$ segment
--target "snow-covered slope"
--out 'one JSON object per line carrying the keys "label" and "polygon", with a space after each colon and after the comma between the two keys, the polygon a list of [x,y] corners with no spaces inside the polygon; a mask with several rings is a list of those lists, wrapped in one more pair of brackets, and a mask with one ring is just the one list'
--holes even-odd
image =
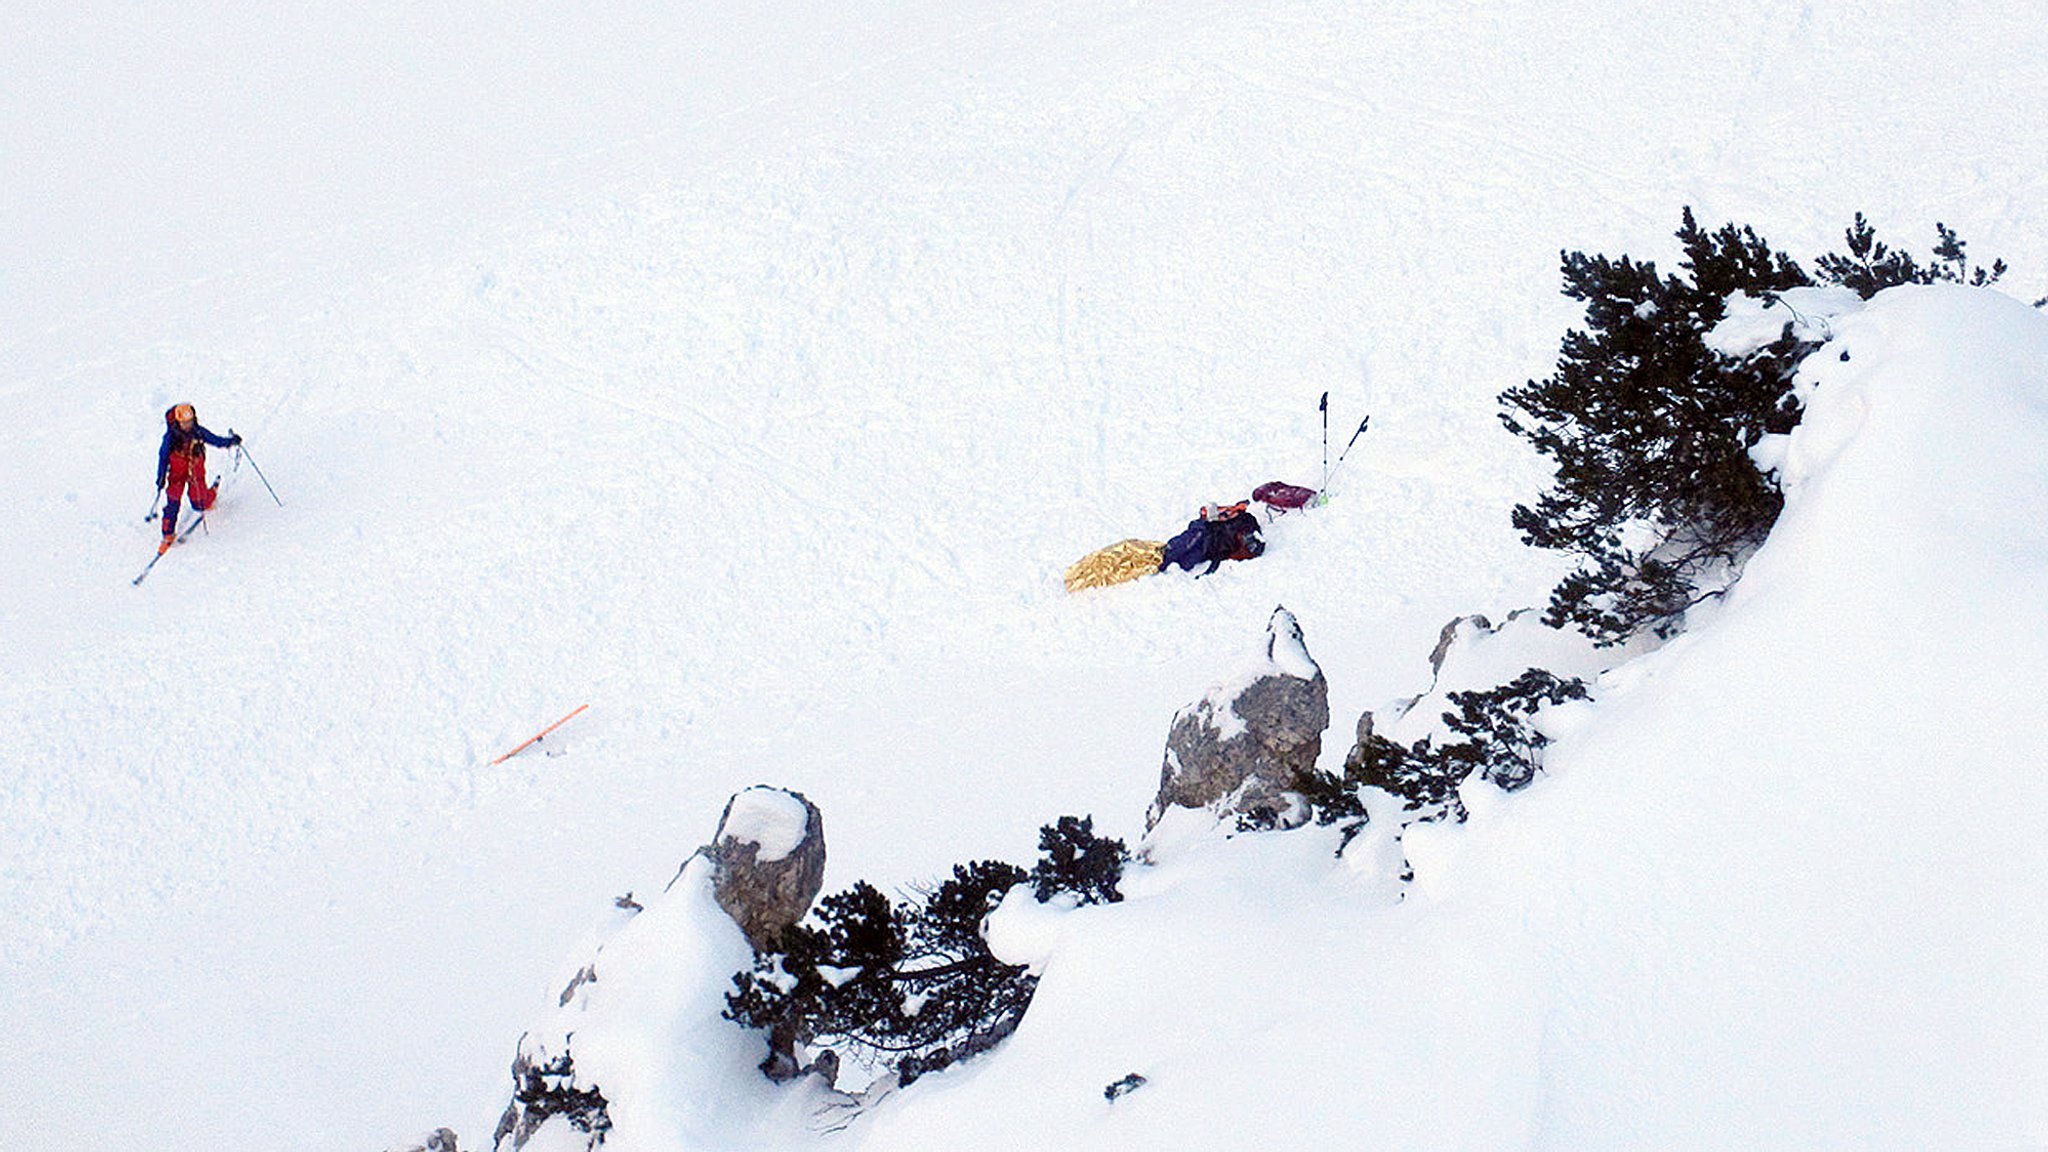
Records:
{"label": "snow-covered slope", "polygon": [[[1479,785],[1468,825],[1411,826],[1404,845],[1417,876],[1398,905],[1321,855],[1325,835],[1246,838],[1168,859],[1129,905],[1078,912],[1041,961],[1046,982],[1010,1053],[877,1119],[872,1147],[1011,1146],[1026,1121],[1045,1147],[1312,1145],[1339,1131],[1378,1147],[2031,1147],[2048,1138],[2047,854],[2038,831],[2048,808],[2048,726],[2031,700],[2048,669],[2048,541],[2039,512],[2048,505],[2048,319],[1999,295],[1909,288],[1845,318],[1805,378],[1812,410],[1793,440],[1786,517],[1718,618],[1602,679],[1598,701],[1551,720],[1564,732],[1538,785],[1509,799]],[[1146,1087],[1111,1106],[1099,1090],[1127,1070],[1147,1076]]]}
{"label": "snow-covered slope", "polygon": [[[1042,979],[1019,1033],[993,1055],[920,1079],[819,1144],[873,1148],[1249,1148],[2032,1147],[2048,1136],[2047,854],[2038,831],[2048,807],[2048,725],[2030,703],[2048,668],[2048,533],[2039,514],[2048,500],[2048,317],[1995,293],[1949,288],[1895,290],[1827,318],[1835,335],[1800,377],[1809,417],[1786,444],[1787,514],[1732,596],[1679,640],[1601,676],[1594,701],[1545,714],[1558,741],[1536,786],[1508,797],[1477,781],[1465,790],[1471,821],[1400,827],[1393,805],[1338,858],[1330,830],[1228,836],[1205,815],[1179,811],[1147,840],[1115,906],[1041,906],[1021,887],[990,920],[990,943]],[[697,866],[597,958],[598,981],[536,1036],[574,1035],[582,1084],[610,1085],[619,1148],[803,1147],[850,1115],[808,1080],[769,1093],[716,1028],[724,973],[747,954]],[[1141,1086],[1115,1099],[1105,1089],[1135,1073]]]}
{"label": "snow-covered slope", "polygon": [[[1423,687],[1428,649],[1448,617],[1536,602],[1557,566],[1515,544],[1505,510],[1540,486],[1541,468],[1494,425],[1492,395],[1546,369],[1572,308],[1552,292],[1560,245],[1665,259],[1678,206],[1753,223],[1795,253],[1820,251],[1858,207],[1896,236],[1946,219],[2039,296],[2048,253],[2039,212],[2043,33],[2029,6],[1676,5],[1515,8],[1277,2],[1129,7],[987,3],[626,6],[609,18],[521,7],[484,19],[373,5],[346,21],[243,4],[188,18],[94,5],[12,5],[0,19],[0,146],[27,179],[0,184],[0,393],[15,419],[0,466],[15,545],[0,552],[0,952],[1,1074],[48,1090],[0,1117],[6,1147],[362,1148],[448,1122],[474,1143],[496,1117],[513,1043],[619,894],[665,884],[735,789],[764,780],[801,789],[825,809],[833,886],[913,883],[967,857],[1028,858],[1039,824],[1070,811],[1130,838],[1150,797],[1166,722],[1255,648],[1275,602],[1301,618],[1340,720]],[[1276,525],[1267,558],[1217,574],[1066,597],[1057,574],[1091,547],[1175,531],[1200,503],[1321,473],[1316,397],[1329,389],[1335,437],[1375,414],[1327,509]],[[153,543],[143,518],[161,410],[178,399],[244,436],[285,505],[235,471],[216,525],[130,588]],[[489,760],[580,703],[591,710],[518,759]],[[1313,872],[1274,879],[1321,903]]]}

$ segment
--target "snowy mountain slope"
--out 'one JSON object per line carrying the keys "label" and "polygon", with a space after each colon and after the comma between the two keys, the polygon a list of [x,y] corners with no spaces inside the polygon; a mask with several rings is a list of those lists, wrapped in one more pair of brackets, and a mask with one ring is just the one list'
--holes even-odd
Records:
{"label": "snowy mountain slope", "polygon": [[[1561,1090],[1547,1136],[1556,1146],[1669,1143],[1711,1129],[1733,1145],[2025,1147],[2048,1138],[2042,1079],[2048,1075],[2048,987],[2041,974],[2043,856],[2036,829],[2048,802],[2037,768],[2048,754],[2048,728],[2021,698],[2042,672],[2041,469],[2048,320],[2003,298],[1950,290],[1905,290],[1838,322],[1838,339],[1809,363],[1812,416],[1794,437],[1785,518],[1718,620],[1651,661],[1608,704],[1612,720],[1557,757],[1560,796],[1531,797],[1531,828],[1505,833],[1531,865],[1504,900],[1558,930],[1556,986],[1603,989],[1606,999],[1563,998],[1543,1055]],[[1623,1119],[1611,1102],[1652,1090],[1660,1106]],[[1576,813],[1564,812],[1565,790],[1582,791]],[[1563,892],[1541,877],[1574,877]]]}
{"label": "snowy mountain slope", "polygon": [[[1443,620],[1535,602],[1556,566],[1516,545],[1504,511],[1540,484],[1540,468],[1494,426],[1491,395],[1546,368],[1571,308],[1551,292],[1561,244],[1665,257],[1678,204],[1753,222],[1795,252],[1819,251],[1856,207],[1901,232],[1944,218],[2041,285],[2040,173],[2028,165],[2041,33],[2021,4],[1947,13],[1952,39],[1923,38],[1924,9],[1812,5],[1788,24],[1773,7],[1507,10],[1401,5],[1182,5],[1168,11],[1056,4],[623,8],[612,25],[531,8],[488,20],[379,8],[355,25],[229,6],[208,22],[65,7],[9,9],[3,145],[36,179],[6,192],[0,391],[21,415],[0,463],[19,545],[0,554],[0,704],[15,726],[0,760],[0,1000],[18,1036],[0,1069],[65,1091],[0,1121],[7,1146],[366,1146],[436,1121],[475,1137],[496,1117],[512,1042],[611,896],[665,882],[735,788],[771,779],[821,803],[834,853],[828,884],[914,882],[966,857],[1027,858],[1039,823],[1073,811],[1129,836],[1151,792],[1166,721],[1251,648],[1276,601],[1304,620],[1340,720],[1420,688]],[[1127,535],[1167,536],[1202,502],[1321,472],[1314,398],[1329,388],[1335,433],[1376,414],[1328,509],[1275,527],[1269,557],[1222,574],[1066,598],[1056,574],[1081,552]],[[243,433],[286,506],[237,473],[215,529],[129,588],[151,545],[146,485],[162,408],[180,399]],[[582,702],[592,710],[516,761],[488,760]]]}
{"label": "snowy mountain slope", "polygon": [[[1013,896],[990,931],[1045,976],[1030,1016],[998,1058],[922,1080],[873,1117],[866,1147],[1303,1147],[1333,1138],[1386,1147],[2030,1147],[2048,1137],[2048,981],[2040,964],[2048,857],[2038,841],[2048,729],[2027,701],[2048,662],[2040,509],[2048,505],[2048,319],[2001,296],[1960,289],[1899,289],[1848,316],[1803,377],[1811,414],[1793,435],[1786,516],[1722,611],[1681,639],[1602,678],[1596,703],[1572,707],[1538,785],[1509,797],[1477,784],[1469,824],[1412,825],[1403,839],[1416,879],[1390,900],[1385,860],[1363,839],[1338,864],[1322,831],[1155,845],[1125,904],[1072,912],[1055,928]],[[1104,1101],[1101,1088],[1132,1070],[1148,1082],[1125,1100]]]}

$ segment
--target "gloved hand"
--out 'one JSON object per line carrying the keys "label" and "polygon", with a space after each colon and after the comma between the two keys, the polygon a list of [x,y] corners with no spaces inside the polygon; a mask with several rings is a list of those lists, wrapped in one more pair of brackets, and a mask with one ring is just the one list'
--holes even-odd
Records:
{"label": "gloved hand", "polygon": [[243,438],[237,433],[231,431],[229,442],[230,446],[238,446],[243,442]]}

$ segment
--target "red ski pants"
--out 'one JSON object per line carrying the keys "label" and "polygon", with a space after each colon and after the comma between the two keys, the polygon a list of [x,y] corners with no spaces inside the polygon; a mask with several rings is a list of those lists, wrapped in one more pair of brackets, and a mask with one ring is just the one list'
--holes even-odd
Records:
{"label": "red ski pants", "polygon": [[180,498],[188,495],[194,509],[203,514],[212,504],[213,494],[207,483],[204,456],[173,454],[169,460],[165,487],[166,503],[162,520],[164,537],[168,538],[174,534],[180,505]]}

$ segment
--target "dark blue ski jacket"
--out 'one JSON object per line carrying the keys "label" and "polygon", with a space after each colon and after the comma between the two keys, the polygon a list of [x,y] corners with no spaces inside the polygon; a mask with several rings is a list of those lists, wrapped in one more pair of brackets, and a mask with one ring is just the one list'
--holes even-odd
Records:
{"label": "dark blue ski jacket", "polygon": [[169,423],[160,448],[156,483],[160,489],[167,481],[171,456],[175,454],[186,455],[202,455],[206,444],[223,448],[232,446],[238,441],[226,437],[222,437],[195,423],[189,432],[174,423]]}

